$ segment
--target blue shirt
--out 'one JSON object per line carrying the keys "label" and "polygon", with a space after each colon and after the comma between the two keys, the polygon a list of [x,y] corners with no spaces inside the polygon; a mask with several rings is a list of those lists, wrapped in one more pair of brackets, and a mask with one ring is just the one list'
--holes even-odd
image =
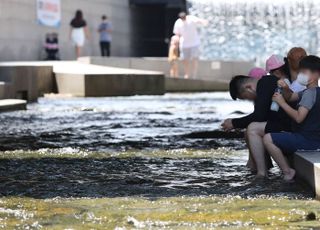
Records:
{"label": "blue shirt", "polygon": [[[111,34],[110,32],[106,31],[107,30],[111,30],[112,28],[112,24],[109,22],[105,22],[101,23],[99,27],[100,35],[100,41],[105,42],[111,42],[112,39]],[[100,30],[104,30],[102,31]]]}

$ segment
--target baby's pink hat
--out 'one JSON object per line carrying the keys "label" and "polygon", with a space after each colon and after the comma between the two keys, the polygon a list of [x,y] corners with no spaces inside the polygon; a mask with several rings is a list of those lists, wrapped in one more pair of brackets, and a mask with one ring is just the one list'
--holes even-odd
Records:
{"label": "baby's pink hat", "polygon": [[283,66],[284,65],[285,65],[284,59],[285,58],[279,55],[273,55],[267,59],[266,64],[266,71],[269,72],[273,70],[277,69]]}
{"label": "baby's pink hat", "polygon": [[263,68],[255,67],[256,68],[252,68],[249,73],[248,76],[254,78],[259,79],[264,76],[267,75],[267,70],[266,72]]}

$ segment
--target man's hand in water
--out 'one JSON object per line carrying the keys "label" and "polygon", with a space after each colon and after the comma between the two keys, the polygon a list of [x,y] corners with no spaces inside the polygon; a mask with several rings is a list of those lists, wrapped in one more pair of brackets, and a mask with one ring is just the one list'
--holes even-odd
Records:
{"label": "man's hand in water", "polygon": [[230,130],[234,129],[232,122],[232,119],[227,119],[221,124],[223,125],[221,125],[224,130],[226,131],[230,131]]}

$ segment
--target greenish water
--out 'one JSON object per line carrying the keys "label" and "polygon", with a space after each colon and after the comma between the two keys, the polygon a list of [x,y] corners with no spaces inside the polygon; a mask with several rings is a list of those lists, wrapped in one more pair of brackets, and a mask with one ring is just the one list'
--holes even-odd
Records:
{"label": "greenish water", "polygon": [[283,198],[276,199],[265,197],[249,199],[243,199],[239,197],[219,197],[213,196],[193,197],[177,197],[153,199],[147,199],[139,197],[122,198],[80,199],[63,199],[59,198],[42,200],[27,198],[7,197],[0,200],[1,205],[0,212],[1,227],[5,229],[116,229],[161,229],[165,228],[172,229],[200,229],[227,228],[256,229],[260,228],[269,229],[285,229],[289,227],[293,229],[320,227],[320,222],[316,220],[307,221],[307,217],[310,212],[318,214],[320,211],[319,202],[311,200],[294,200]]}

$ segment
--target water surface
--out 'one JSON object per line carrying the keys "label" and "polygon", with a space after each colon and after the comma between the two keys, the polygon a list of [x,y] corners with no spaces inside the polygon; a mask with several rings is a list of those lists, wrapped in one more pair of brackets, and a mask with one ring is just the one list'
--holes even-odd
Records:
{"label": "water surface", "polygon": [[0,195],[0,228],[37,229],[123,229],[127,228],[158,229],[165,227],[172,229],[184,229],[188,227],[193,229],[232,228],[274,227],[285,228],[289,226],[296,228],[318,226],[318,222],[312,220],[313,216],[317,217],[320,207],[317,201],[312,200],[313,195],[310,188],[303,183],[283,184],[277,167],[270,171],[270,180],[255,181],[254,176],[245,167],[247,152],[243,140],[227,135],[225,139],[220,133],[213,138],[188,138],[196,132],[204,132],[217,130],[222,120],[229,116],[234,117],[251,111],[252,105],[246,102],[232,102],[226,93],[211,93],[207,94],[170,94],[163,96],[144,96],[88,99],[72,98],[59,99],[41,98],[38,103],[29,105],[27,111],[0,114]]}

